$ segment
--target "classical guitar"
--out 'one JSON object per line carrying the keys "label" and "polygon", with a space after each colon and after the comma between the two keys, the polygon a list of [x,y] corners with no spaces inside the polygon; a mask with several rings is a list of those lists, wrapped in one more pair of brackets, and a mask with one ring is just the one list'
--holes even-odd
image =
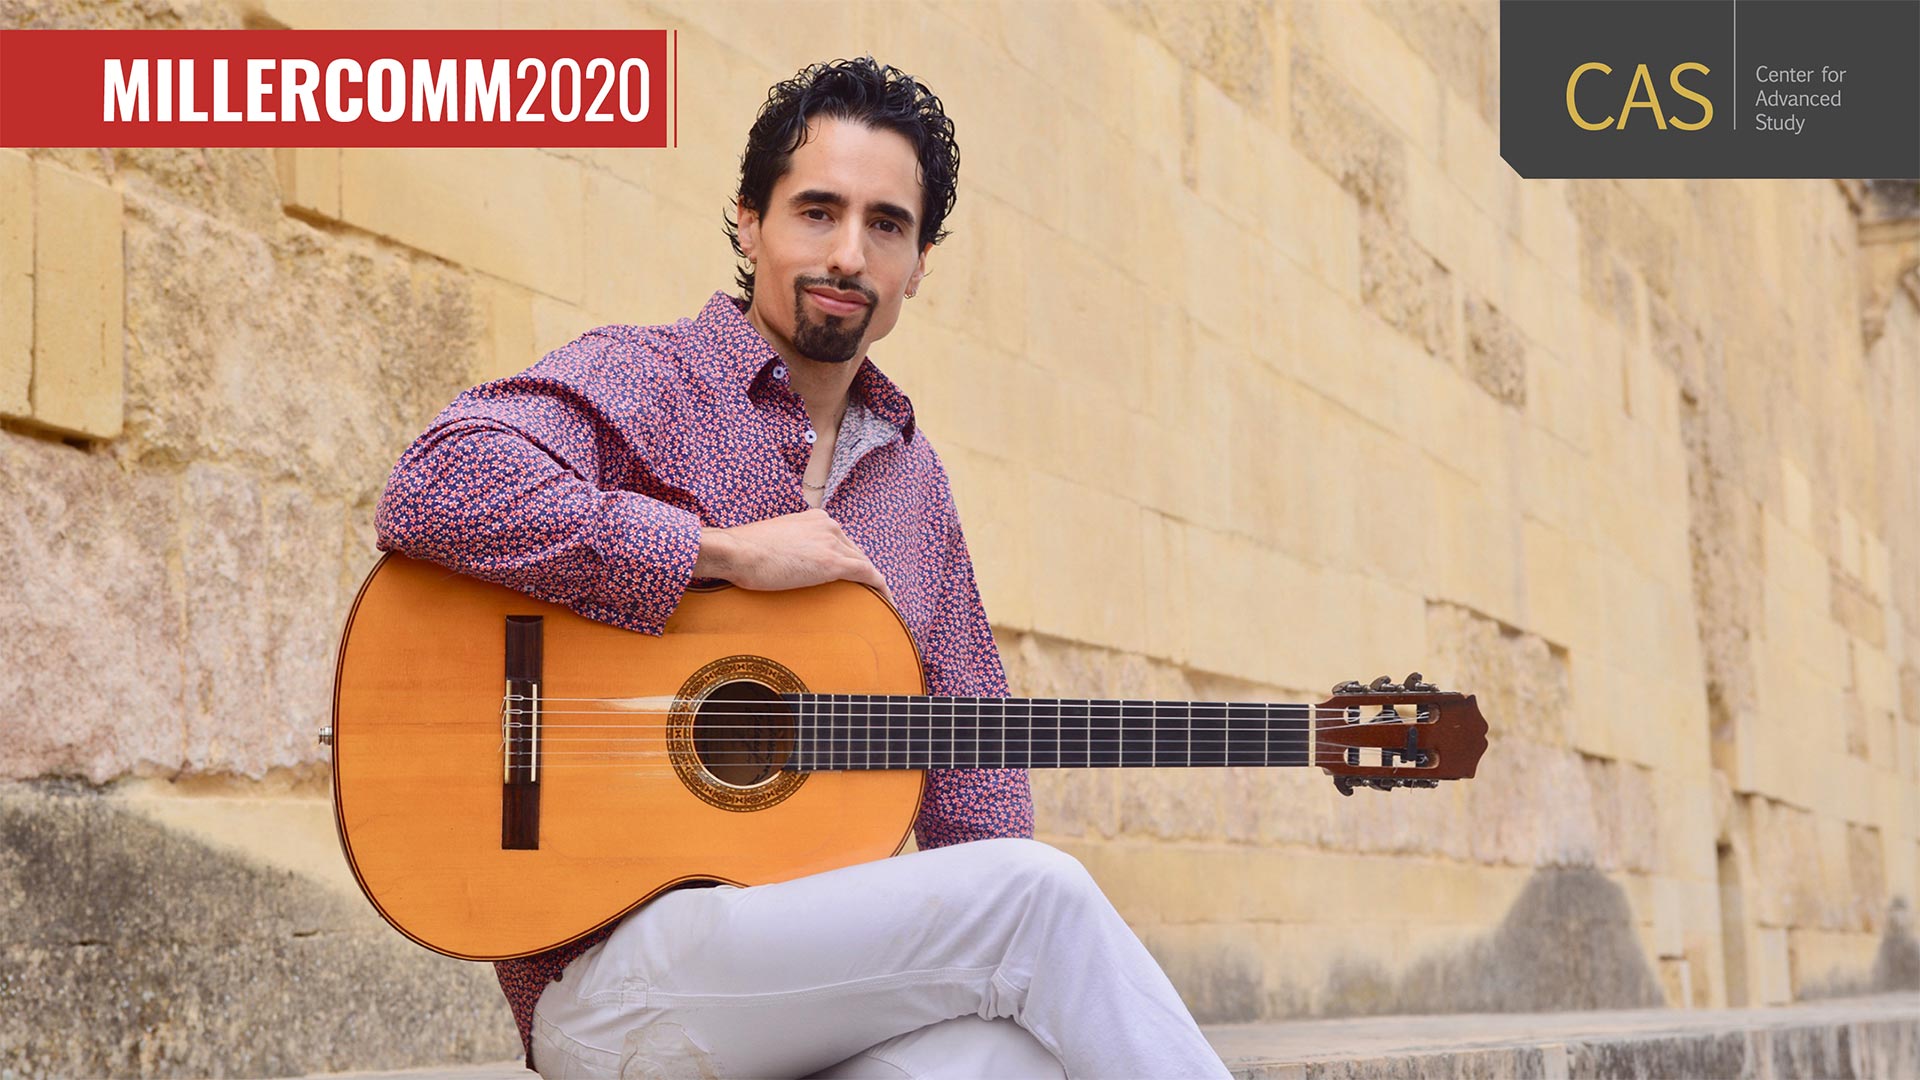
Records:
{"label": "classical guitar", "polygon": [[897,854],[911,829],[927,768],[1318,766],[1343,790],[1423,786],[1474,776],[1488,730],[1473,698],[1409,679],[1343,683],[1320,704],[929,697],[919,655],[899,615],[876,591],[846,581],[782,593],[723,587],[688,591],[658,638],[619,629],[435,565],[390,554],[369,575],[349,615],[339,650],[332,726],[321,737],[332,746],[334,805],[343,848],[362,889],[385,918],[414,941],[454,957],[495,960],[539,952],[593,931],[670,887],[699,881],[757,885]]}

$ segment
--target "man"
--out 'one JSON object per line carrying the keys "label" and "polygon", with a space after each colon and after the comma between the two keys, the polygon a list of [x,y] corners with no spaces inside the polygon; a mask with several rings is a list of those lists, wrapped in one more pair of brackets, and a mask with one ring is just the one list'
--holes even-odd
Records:
{"label": "man", "polygon": [[[866,356],[918,289],[955,197],[958,152],[939,100],[909,76],[866,58],[810,67],[774,89],[749,135],[731,235],[745,301],[717,292],[696,318],[658,327],[604,326],[551,353],[524,373],[465,392],[401,457],[378,508],[381,545],[527,591],[606,622],[657,635],[692,579],[721,577],[744,589],[787,589],[847,578],[885,590],[914,634],[933,693],[1006,697],[1006,685],[943,470],[905,397]],[[533,1067],[546,1076],[1225,1076],[1167,979],[1076,861],[1031,839],[1031,797],[1023,770],[935,770],[915,827],[921,852],[770,886],[680,889],[655,899],[612,927],[549,953],[497,965]],[[635,257],[672,258],[637,239]]]}

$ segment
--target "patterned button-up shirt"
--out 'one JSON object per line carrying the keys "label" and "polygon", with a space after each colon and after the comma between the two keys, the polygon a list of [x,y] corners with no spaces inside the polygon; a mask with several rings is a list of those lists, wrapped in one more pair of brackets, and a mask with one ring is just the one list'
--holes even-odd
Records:
{"label": "patterned button-up shirt", "polygon": [[[816,435],[779,356],[744,316],[741,302],[717,291],[696,318],[650,327],[611,325],[592,330],[519,374],[463,392],[400,457],[375,514],[380,547],[428,560],[559,603],[589,618],[658,635],[691,580],[703,526],[730,527],[807,509],[801,482]],[[1007,686],[940,460],[916,424],[910,400],[866,358],[854,378],[822,506],[881,571],[914,638],[933,694],[1004,697]],[[1031,796],[1025,770],[930,771],[915,830],[922,848],[1032,832]],[[549,952],[495,965],[525,1045],[540,992],[569,962],[611,932],[609,928]]]}

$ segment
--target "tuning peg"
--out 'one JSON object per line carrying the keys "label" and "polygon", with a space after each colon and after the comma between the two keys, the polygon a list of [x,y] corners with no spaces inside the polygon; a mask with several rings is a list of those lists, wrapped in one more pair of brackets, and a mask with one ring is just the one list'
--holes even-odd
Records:
{"label": "tuning peg", "polygon": [[1356,680],[1346,680],[1335,685],[1331,692],[1334,696],[1365,693],[1367,689],[1366,685]]}
{"label": "tuning peg", "polygon": [[1393,682],[1389,675],[1383,675],[1376,678],[1368,687],[1368,692],[1375,693],[1401,693],[1404,689]]}
{"label": "tuning peg", "polygon": [[1409,674],[1404,681],[1404,689],[1408,692],[1432,692],[1437,691],[1437,685],[1430,683],[1422,682],[1420,673],[1416,671]]}

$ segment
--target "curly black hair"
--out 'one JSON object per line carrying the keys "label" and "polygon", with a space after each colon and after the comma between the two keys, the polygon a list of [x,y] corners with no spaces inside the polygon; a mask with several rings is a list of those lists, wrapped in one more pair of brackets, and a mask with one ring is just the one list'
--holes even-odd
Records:
{"label": "curly black hair", "polygon": [[[737,202],[761,214],[765,211],[775,183],[790,170],[791,156],[805,140],[811,118],[822,115],[899,133],[915,147],[924,197],[917,248],[941,242],[948,234],[941,226],[955,204],[959,155],[952,126],[938,97],[912,76],[865,56],[811,65],[772,87],[749,133],[742,159]],[[755,276],[749,264],[736,269],[736,282],[751,302]],[[725,231],[736,256],[745,258],[734,218],[724,211]]]}

